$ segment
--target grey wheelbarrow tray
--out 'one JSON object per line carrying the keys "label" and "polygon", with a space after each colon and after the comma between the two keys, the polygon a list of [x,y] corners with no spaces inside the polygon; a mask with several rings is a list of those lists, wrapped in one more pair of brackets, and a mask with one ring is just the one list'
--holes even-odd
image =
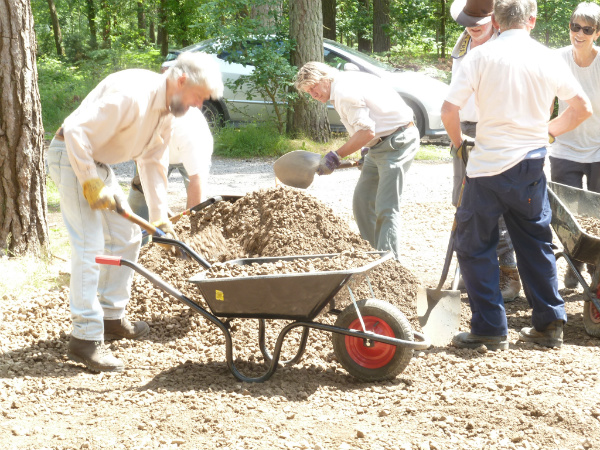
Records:
{"label": "grey wheelbarrow tray", "polygon": [[[555,255],[557,259],[563,257],[584,289],[585,301],[583,318],[586,331],[593,336],[600,337],[600,320],[594,319],[591,304],[600,312],[600,301],[598,297],[600,293],[600,238],[589,234],[584,231],[574,216],[576,214],[600,219],[600,194],[553,182],[548,182],[548,192],[549,200],[552,211],[552,226],[564,249]],[[594,265],[595,269],[592,275],[591,287],[586,282],[572,260]]]}
{"label": "grey wheelbarrow tray", "polygon": [[[263,382],[270,378],[277,368],[284,339],[290,330],[303,327],[299,348],[295,356],[281,364],[293,364],[299,361],[305,350],[310,328],[362,339],[367,347],[375,342],[417,350],[426,349],[431,345],[423,334],[413,331],[413,340],[406,340],[380,334],[324,324],[313,320],[327,305],[331,305],[330,313],[339,314],[339,310],[334,309],[334,296],[354,278],[365,275],[371,269],[392,257],[391,252],[370,252],[380,256],[377,260],[358,268],[335,271],[220,278],[206,278],[206,272],[201,272],[190,279],[200,290],[211,311],[207,310],[139,264],[114,256],[96,256],[97,263],[130,267],[165,292],[173,296],[216,325],[225,335],[227,365],[234,376],[243,382]],[[269,367],[263,375],[256,377],[247,377],[238,370],[233,361],[233,345],[228,323],[231,318],[248,318],[259,319],[259,341],[260,349]],[[267,349],[265,335],[266,326],[265,319],[275,319],[292,320],[279,333],[272,356]],[[337,254],[239,259],[228,262],[241,265],[301,259],[309,259],[331,257]],[[208,270],[211,265],[187,245],[177,240],[155,236],[152,241],[178,246],[203,267]],[[354,306],[361,317],[352,293],[348,286],[353,303],[346,308]],[[219,317],[229,318],[223,322]]]}

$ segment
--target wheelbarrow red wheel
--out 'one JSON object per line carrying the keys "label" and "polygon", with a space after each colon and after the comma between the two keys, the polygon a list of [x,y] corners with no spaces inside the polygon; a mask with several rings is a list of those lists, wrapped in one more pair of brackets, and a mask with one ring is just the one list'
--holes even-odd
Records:
{"label": "wheelbarrow red wheel", "polygon": [[591,301],[585,301],[583,311],[583,321],[586,332],[591,336],[596,337],[600,337],[600,312]]}
{"label": "wheelbarrow red wheel", "polygon": [[[352,376],[364,381],[375,381],[393,379],[406,368],[413,354],[413,349],[372,341],[368,343],[363,339],[335,333],[332,336],[334,351],[339,362]],[[405,316],[393,305],[378,299],[369,299],[357,302],[367,331],[407,341],[413,341],[413,334],[411,326]],[[362,326],[354,305],[350,304],[338,317],[335,324],[337,327],[362,331]]]}

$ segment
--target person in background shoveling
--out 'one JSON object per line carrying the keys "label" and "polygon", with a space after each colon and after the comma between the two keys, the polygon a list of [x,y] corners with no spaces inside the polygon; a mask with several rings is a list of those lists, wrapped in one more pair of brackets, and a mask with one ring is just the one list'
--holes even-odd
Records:
{"label": "person in background shoveling", "polygon": [[[452,53],[453,62],[452,67],[453,77],[458,71],[461,63],[469,52],[479,46],[495,40],[498,35],[491,22],[491,17],[493,6],[493,0],[455,0],[452,4],[450,11],[455,21],[466,28],[457,41]],[[516,299],[521,289],[521,285],[516,263],[513,246],[502,215],[499,220],[499,240],[497,252],[500,269],[500,288],[504,302],[510,302]],[[460,110],[461,130],[463,134],[474,139],[476,135],[476,127],[478,119],[478,109],[473,95],[469,100]],[[463,153],[459,155],[456,147],[452,146],[451,151],[453,158],[453,181],[452,204],[457,206],[465,171],[465,163],[467,155]]]}
{"label": "person in background shoveling", "polygon": [[[466,182],[461,205],[457,210],[456,251],[466,287],[472,312],[471,331],[457,334],[452,343],[459,348],[476,348],[484,344],[489,350],[508,349],[507,320],[499,285],[499,271],[496,252],[498,241],[498,219],[503,214],[515,248],[518,268],[527,300],[532,309],[532,326],[521,329],[518,339],[550,347],[563,345],[563,325],[567,318],[563,299],[559,296],[555,257],[552,249],[551,214],[543,168],[549,134],[557,136],[575,128],[592,114],[590,101],[564,62],[553,52],[528,36],[536,21],[537,6],[535,0],[496,0],[491,22],[501,33],[497,39],[472,51],[461,64],[442,108],[442,120],[453,144],[458,148],[462,141],[459,112],[473,94],[479,107],[479,118],[474,147],[470,154],[466,169]],[[548,123],[549,109],[556,95],[569,105],[562,114]]]}
{"label": "person in background shoveling", "polygon": [[[556,50],[567,64],[590,98],[594,112],[593,116],[576,129],[559,136],[550,148],[549,155],[552,181],[581,189],[583,188],[583,179],[585,175],[587,190],[600,193],[600,90],[597,85],[600,78],[600,59],[595,42],[600,36],[600,5],[593,3],[580,3],[571,16],[569,26],[572,45]],[[564,283],[565,288],[576,288],[579,282],[573,271],[569,269],[565,274]],[[559,114],[569,106],[564,101],[559,100]],[[580,272],[584,263],[573,261]],[[588,266],[591,274],[595,268]]]}
{"label": "person in background shoveling", "polygon": [[182,115],[192,106],[201,107],[205,99],[222,96],[223,85],[218,65],[206,54],[182,53],[172,68],[162,75],[147,70],[131,69],[109,75],[84,99],[82,103],[64,122],[51,143],[47,157],[50,175],[58,187],[62,214],[71,242],[71,265],[70,304],[73,327],[68,348],[68,357],[83,364],[93,371],[123,371],[124,365],[103,344],[104,340],[127,338],[137,339],[149,333],[149,326],[143,321],[132,323],[124,317],[130,294],[133,273],[129,268],[96,264],[95,257],[100,254],[117,255],[136,262],[139,253],[141,234],[139,227],[109,209],[114,208],[117,198],[125,206],[124,195],[109,164],[114,164],[134,159],[139,167],[141,180],[147,194],[151,220],[166,233],[174,234],[167,218],[166,185],[167,165],[164,156],[171,133],[171,117]]}
{"label": "person in background shoveling", "polygon": [[373,75],[354,71],[342,72],[321,62],[309,62],[299,70],[295,83],[296,89],[307,93],[323,104],[330,100],[351,137],[339,149],[330,152],[323,157],[317,171],[319,175],[331,174],[340,164],[343,158],[366,147],[371,147],[365,157],[360,176],[354,191],[353,204],[353,213],[362,237],[378,250],[390,250],[398,260],[400,253],[400,204],[405,175],[420,145],[419,133],[413,122],[413,112],[393,88],[383,80]]}
{"label": "person in background shoveling", "polygon": [[[185,115],[173,118],[173,128],[168,147],[169,158],[168,177],[174,170],[178,170],[183,178],[187,194],[187,210],[202,202],[204,189],[210,168],[213,149],[213,138],[208,124],[200,109],[191,106]],[[137,170],[132,181],[127,201],[134,213],[148,220],[148,208],[141,184],[139,174]]]}

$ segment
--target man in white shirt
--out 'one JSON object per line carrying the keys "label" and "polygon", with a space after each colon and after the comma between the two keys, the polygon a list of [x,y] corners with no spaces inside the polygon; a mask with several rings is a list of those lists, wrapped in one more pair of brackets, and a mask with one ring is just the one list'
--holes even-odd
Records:
{"label": "man in white shirt", "polygon": [[190,106],[200,107],[205,99],[221,97],[223,85],[218,65],[206,54],[182,53],[173,67],[163,75],[145,70],[132,69],[114,73],[103,80],[65,121],[50,144],[47,158],[50,175],[58,187],[63,218],[68,231],[72,250],[70,296],[70,304],[73,326],[67,356],[94,371],[122,371],[124,366],[103,344],[104,340],[127,338],[138,339],[149,332],[149,326],[143,321],[131,323],[124,316],[129,297],[133,272],[128,268],[96,264],[95,257],[100,254],[117,255],[136,262],[139,253],[141,234],[139,227],[113,212],[116,197],[126,206],[123,194],[110,165],[134,159],[139,167],[141,182],[148,195],[150,220],[167,233],[172,232],[167,216],[167,164],[165,151],[171,134],[171,118],[185,114]]}
{"label": "man in white shirt", "polygon": [[365,147],[371,147],[365,157],[360,176],[354,191],[353,204],[354,216],[362,237],[378,250],[390,250],[398,260],[400,253],[400,203],[405,175],[420,145],[419,133],[413,122],[413,112],[394,89],[383,80],[373,75],[356,71],[342,72],[321,62],[308,62],[298,72],[295,85],[298,90],[306,92],[315,99],[323,103],[330,101],[339,115],[350,136],[349,140],[338,149],[327,154],[322,160],[317,173],[323,175],[332,173],[341,163],[341,159]]}
{"label": "man in white shirt", "polygon": [[[214,140],[207,122],[200,109],[191,106],[185,115],[173,118],[173,128],[168,147],[169,163],[167,177],[175,170],[179,171],[184,181],[187,193],[187,210],[201,203],[209,173]],[[128,197],[128,202],[134,213],[148,220],[148,208],[140,182],[139,175],[136,170]]]}
{"label": "man in white shirt", "polygon": [[[466,169],[467,178],[461,206],[457,209],[456,251],[469,297],[472,312],[471,331],[457,334],[452,341],[456,347],[476,348],[483,344],[491,350],[508,348],[506,315],[499,287],[499,272],[496,253],[498,241],[498,218],[503,214],[515,248],[518,268],[527,300],[532,309],[532,326],[521,330],[519,339],[550,347],[562,345],[563,327],[566,317],[563,299],[559,295],[555,259],[551,245],[552,235],[550,226],[551,214],[543,169],[549,132],[554,137],[573,129],[592,114],[588,98],[565,64],[550,50],[532,39],[528,34],[535,25],[537,9],[536,0],[495,0],[492,24],[502,33],[496,40],[472,51],[463,61],[442,108],[442,119],[453,144],[458,147],[462,144],[459,111],[473,94],[480,110],[475,146],[471,152]],[[549,111],[555,96],[566,101],[569,106],[562,114],[548,123]]]}

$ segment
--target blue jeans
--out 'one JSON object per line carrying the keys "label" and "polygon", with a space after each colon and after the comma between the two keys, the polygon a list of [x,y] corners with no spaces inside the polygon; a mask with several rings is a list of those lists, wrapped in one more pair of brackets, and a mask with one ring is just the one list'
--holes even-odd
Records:
{"label": "blue jeans", "polygon": [[353,201],[353,211],[361,236],[371,244],[377,250],[391,250],[398,261],[400,253],[400,235],[401,223],[400,202],[403,189],[405,174],[408,170],[419,148],[420,140],[417,127],[410,127],[403,132],[391,136],[369,150],[365,158],[362,170],[354,192]]}
{"label": "blue jeans", "polygon": [[457,209],[457,224],[455,248],[472,309],[471,333],[485,336],[507,336],[507,321],[499,284],[499,271],[496,252],[499,237],[498,219],[503,214],[509,232],[514,243],[518,268],[527,300],[532,310],[532,323],[536,329],[542,330],[552,321],[560,319],[566,321],[564,302],[559,293],[555,257],[551,247],[552,235],[550,226],[551,212],[547,194],[546,179],[543,171],[544,159],[527,159],[498,175],[485,177],[467,178],[461,206]]}
{"label": "blue jeans", "polygon": [[[73,326],[72,335],[78,339],[96,341],[102,341],[104,333],[103,319],[119,319],[123,317],[130,295],[133,271],[125,267],[100,265],[95,262],[96,255],[117,255],[132,261],[137,261],[141,239],[140,228],[112,211],[106,210],[92,210],[83,195],[82,187],[75,174],[68,159],[65,142],[54,139],[51,143],[47,155],[47,159],[50,176],[59,190],[61,211],[69,237],[71,249],[70,307]],[[95,163],[98,175],[108,187],[124,200],[124,195],[111,168],[105,164]]]}

